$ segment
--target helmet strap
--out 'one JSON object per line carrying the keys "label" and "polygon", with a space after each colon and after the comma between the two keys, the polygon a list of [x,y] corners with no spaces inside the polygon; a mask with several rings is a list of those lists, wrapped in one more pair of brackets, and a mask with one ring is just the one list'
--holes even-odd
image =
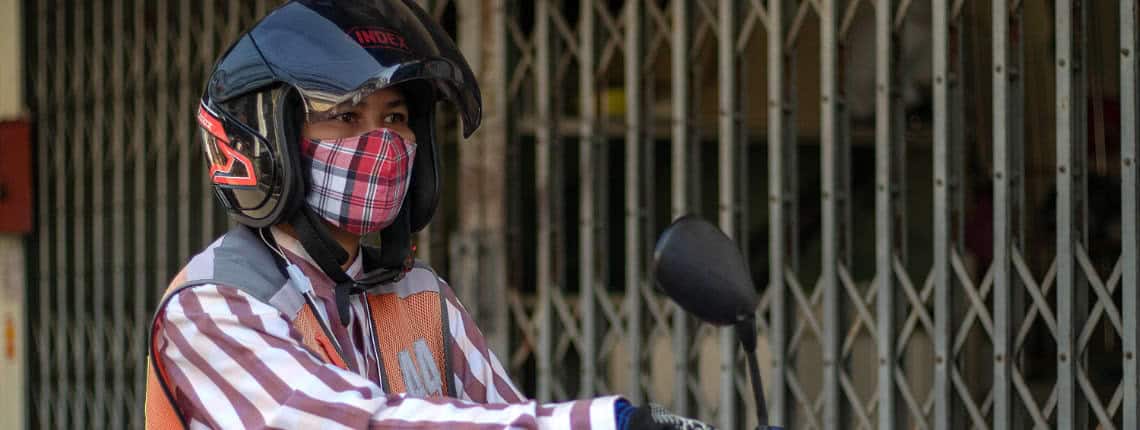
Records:
{"label": "helmet strap", "polygon": [[393,223],[380,232],[381,242],[379,261],[380,267],[386,269],[399,269],[403,271],[411,270],[412,262],[411,250],[410,211],[406,201]]}
{"label": "helmet strap", "polygon": [[316,214],[306,204],[293,213],[290,221],[302,246],[318,266],[335,284],[334,291],[337,308],[341,324],[347,326],[349,322],[348,301],[348,295],[358,288],[352,278],[342,269],[342,265],[348,260],[348,253],[337,243],[328,230],[321,222]]}
{"label": "helmet strap", "polygon": [[363,274],[355,281],[365,289],[378,285],[399,281],[413,266],[410,226],[410,211],[405,203],[394,222],[379,233],[381,246],[378,248],[361,243],[360,251],[363,257]]}
{"label": "helmet strap", "polygon": [[363,255],[366,273],[370,275],[359,281],[353,279],[341,268],[348,261],[348,254],[335,239],[316,213],[308,205],[304,205],[293,213],[290,221],[302,246],[318,266],[334,283],[335,300],[341,324],[347,326],[349,322],[348,298],[352,294],[364,292],[370,286],[399,281],[412,266],[411,249],[410,216],[407,207],[402,208],[393,224],[386,228],[380,233],[382,245],[378,253],[374,248],[362,246],[360,250]]}

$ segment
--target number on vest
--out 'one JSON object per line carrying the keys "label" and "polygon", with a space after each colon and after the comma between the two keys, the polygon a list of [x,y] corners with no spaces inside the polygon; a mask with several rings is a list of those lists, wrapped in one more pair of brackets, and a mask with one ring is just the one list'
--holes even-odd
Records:
{"label": "number on vest", "polygon": [[[433,395],[442,395],[442,379],[432,352],[424,339],[419,339],[414,342],[411,353],[406,349],[400,351],[397,355],[406,390],[411,396],[424,398]],[[412,352],[416,356],[413,361]]]}

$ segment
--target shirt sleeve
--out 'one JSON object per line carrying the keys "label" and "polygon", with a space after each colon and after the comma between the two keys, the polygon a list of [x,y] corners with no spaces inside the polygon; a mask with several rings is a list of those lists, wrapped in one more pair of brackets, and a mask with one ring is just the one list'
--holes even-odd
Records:
{"label": "shirt sleeve", "polygon": [[527,401],[478,404],[469,400],[444,398],[422,399],[399,394],[386,396],[380,387],[363,377],[324,362],[310,352],[298,341],[300,337],[285,317],[275,309],[234,288],[205,285],[181,291],[169,300],[159,316],[161,324],[156,335],[157,348],[180,410],[191,428],[333,428],[350,429],[412,427],[425,429],[458,427],[493,428],[614,429],[614,397],[545,405]]}
{"label": "shirt sleeve", "polygon": [[513,383],[494,352],[490,350],[481,331],[449,286],[441,279],[437,278],[440,284],[440,289],[446,300],[449,331],[451,335],[450,353],[456,391],[459,398],[478,403],[520,403],[526,399]]}

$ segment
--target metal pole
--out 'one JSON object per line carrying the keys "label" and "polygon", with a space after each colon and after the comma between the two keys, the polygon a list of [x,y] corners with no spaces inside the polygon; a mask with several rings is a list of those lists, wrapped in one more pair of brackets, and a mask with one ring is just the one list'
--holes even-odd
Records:
{"label": "metal pole", "polygon": [[[552,203],[553,254],[555,282],[550,301],[552,315],[561,327],[555,329],[558,334],[570,329],[558,314],[567,305],[565,297],[572,287],[570,283],[571,271],[578,269],[569,265],[572,258],[568,248],[571,235],[577,234],[577,229],[573,225],[574,218],[567,212],[567,183],[572,174],[576,174],[576,170],[568,170],[569,163],[563,163],[575,149],[569,145],[569,137],[564,139],[558,126],[563,114],[561,104],[552,104],[550,121],[553,126],[553,146],[551,146],[550,198]],[[557,83],[570,79],[568,67],[573,58],[572,45],[567,36],[556,34],[551,49],[551,58],[555,66],[550,81],[552,97],[560,99],[569,95],[570,91],[562,91]],[[561,369],[560,375],[552,375],[553,394],[562,397],[572,395],[567,389],[565,381],[568,374],[567,369]],[[553,2],[547,10],[551,25],[559,27],[566,22],[557,4]],[[573,344],[572,339],[560,340],[552,351],[552,361],[555,355],[564,356]]]}
{"label": "metal pole", "polygon": [[[56,233],[53,244],[56,248],[55,268],[51,291],[54,298],[56,313],[63,314],[55,323],[55,347],[53,357],[52,370],[58,373],[60,380],[65,380],[67,372],[68,331],[70,324],[70,312],[67,312],[66,295],[61,293],[67,289],[67,275],[69,267],[67,256],[68,247],[62,245],[64,238],[68,237],[66,223],[63,219],[56,218],[55,226]],[[53,104],[56,108],[56,127],[52,137],[52,143],[66,142],[68,137],[67,126],[72,124],[64,103],[67,93],[65,67],[57,67],[55,71]],[[52,394],[53,422],[60,428],[67,427],[68,400],[58,385]],[[51,212],[56,215],[68,213],[66,180],[62,178],[54,178],[56,193],[55,209]],[[68,64],[65,38],[56,33],[55,42],[55,64]],[[54,171],[67,171],[67,150],[58,150],[54,159]],[[65,24],[65,8],[56,7],[55,21],[57,29]]]}
{"label": "metal pole", "polygon": [[[673,0],[672,21],[672,44],[671,63],[672,71],[672,140],[671,144],[672,214],[675,219],[691,211],[690,202],[688,174],[689,170],[688,156],[689,146],[689,121],[691,92],[689,63],[690,23],[689,12],[691,0]],[[688,389],[689,317],[677,304],[670,303],[673,314],[673,326],[672,345],[674,360],[674,385],[673,410],[682,415],[689,415]]]}
{"label": "metal pole", "polygon": [[[173,170],[169,169],[171,153],[170,145],[157,145],[152,167],[153,176],[148,176],[147,180],[153,181],[155,187],[153,212],[144,211],[141,215],[155,224],[155,236],[150,243],[154,246],[153,254],[155,259],[150,283],[145,285],[159,287],[170,280],[165,277],[171,249],[171,230],[170,215],[171,197],[168,192]],[[171,104],[168,90],[163,89],[156,92],[156,109],[147,121],[165,125],[150,128],[156,142],[162,139],[170,139],[169,121]],[[169,58],[169,40],[165,37],[158,37],[155,43],[155,55],[159,58]],[[167,61],[160,61],[153,65],[155,69],[151,79],[159,82],[168,75]],[[179,28],[189,28],[189,10],[184,5],[180,10]],[[145,292],[146,288],[137,288],[143,290],[140,302],[145,302],[149,296]],[[136,142],[145,152],[149,152],[150,146],[140,142]],[[166,29],[166,19],[160,19],[158,25]],[[146,7],[140,7],[138,14],[142,15]],[[145,312],[140,311],[139,318],[143,317]],[[160,0],[158,4],[165,4],[166,0]]]}
{"label": "metal pole", "polygon": [[[948,31],[947,39],[948,47],[947,71],[943,76],[944,85],[947,85],[948,109],[947,119],[949,144],[948,149],[952,162],[949,168],[951,175],[948,179],[953,186],[950,190],[950,222],[952,249],[959,253],[965,249],[964,241],[967,217],[965,213],[967,192],[972,186],[971,175],[966,172],[966,160],[969,156],[965,140],[967,125],[963,78],[964,62],[963,56],[964,42],[963,34],[966,23],[961,14],[953,9],[952,1],[948,1],[947,19]],[[952,302],[949,311],[953,312],[956,307]]]}
{"label": "metal pole", "polygon": [[580,105],[579,144],[580,217],[579,234],[579,273],[582,334],[581,381],[579,396],[590,396],[596,391],[597,360],[596,295],[598,279],[596,268],[596,235],[598,227],[595,192],[598,184],[596,180],[598,166],[596,162],[599,157],[595,152],[595,125],[597,118],[597,104],[595,76],[595,41],[593,1],[588,0],[580,2],[579,44],[578,48]]}
{"label": "metal pole", "polygon": [[1057,231],[1057,304],[1058,308],[1057,363],[1058,427],[1062,429],[1085,428],[1085,411],[1077,383],[1077,375],[1080,370],[1080,352],[1076,337],[1083,326],[1085,310],[1081,277],[1074,260],[1074,247],[1083,241],[1083,210],[1085,131],[1083,120],[1085,102],[1081,79],[1084,73],[1083,54],[1084,41],[1079,32],[1084,31],[1084,3],[1080,0],[1058,0],[1055,5],[1056,51],[1056,93]]}
{"label": "metal pole", "polygon": [[892,13],[894,9],[892,0],[876,0],[876,123],[875,128],[876,148],[876,263],[878,336],[878,357],[879,429],[890,430],[895,427],[896,397],[894,374],[895,353],[894,349],[895,317],[892,267],[894,251],[893,216],[894,212],[892,193],[894,189],[892,166],[894,150],[892,95],[893,81]]}
{"label": "metal pole", "polygon": [[994,427],[998,429],[1009,429],[1013,421],[1013,389],[1011,375],[1014,328],[1011,303],[1012,297],[1010,255],[1012,247],[1011,238],[1011,210],[1012,184],[1010,154],[1009,91],[1007,83],[1009,34],[1008,30],[1009,10],[1005,0],[992,3],[992,44],[994,73],[991,80],[993,99],[993,140],[994,234],[993,238],[994,304],[993,360],[994,370]]}
{"label": "metal pole", "polygon": [[87,133],[77,131],[89,126],[86,103],[88,71],[87,56],[76,54],[88,52],[86,26],[88,2],[80,2],[72,8],[73,41],[70,52],[73,66],[68,68],[71,85],[68,92],[69,99],[66,103],[70,105],[75,115],[67,125],[73,129],[73,138],[68,141],[72,150],[68,173],[72,181],[71,212],[74,231],[67,238],[67,245],[57,243],[72,252],[73,259],[70,270],[74,287],[67,295],[72,299],[71,322],[68,327],[68,345],[72,354],[68,363],[72,373],[69,399],[72,426],[79,426],[90,421],[85,414],[87,387],[87,338],[81,334],[87,327],[87,295],[90,285],[87,276],[89,272],[87,234],[89,220],[87,179],[90,144]]}
{"label": "metal pole", "polygon": [[[134,244],[131,250],[134,260],[135,281],[133,286],[133,315],[125,328],[133,333],[128,340],[136,344],[126,346],[130,348],[144,341],[148,311],[147,289],[154,288],[156,280],[149,276],[148,258],[152,252],[161,259],[165,257],[162,244],[156,244],[156,249],[148,247],[158,239],[147,234],[147,224],[156,223],[156,236],[166,228],[165,211],[160,209],[157,221],[151,218],[148,207],[147,186],[151,179],[148,173],[149,148],[146,144],[145,124],[153,119],[152,113],[146,111],[145,107],[136,104],[132,119],[131,151],[134,155],[134,197],[133,202]],[[142,100],[146,97],[145,90],[146,77],[145,65],[147,36],[143,1],[135,0],[132,8],[134,31],[134,45],[132,49],[132,65],[134,76],[133,100]],[[144,396],[137,387],[143,387],[145,372],[135,371],[130,377],[133,396],[123,399],[131,404],[139,404]],[[143,410],[137,409],[128,409],[130,423],[143,423]],[[159,191],[165,188],[164,169],[159,169],[155,186]]]}
{"label": "metal pole", "polygon": [[[191,2],[180,1],[180,27],[173,33],[180,35],[177,48],[179,52],[178,61],[180,65],[176,79],[178,92],[173,98],[176,100],[169,130],[176,130],[176,135],[173,140],[176,144],[177,170],[177,184],[178,190],[174,197],[177,201],[177,209],[178,237],[171,242],[177,247],[174,254],[177,264],[188,261],[192,245],[190,234],[190,151],[192,142],[186,126],[194,111],[190,87],[198,80],[190,78],[193,64],[190,41],[196,29],[190,24],[191,12]],[[162,31],[166,26],[167,9],[166,2],[159,2],[158,36],[161,47],[166,47],[169,33]],[[214,2],[200,2],[202,17],[207,21],[213,17]],[[202,25],[205,31],[212,38],[215,30],[208,25]],[[162,74],[160,80],[170,79],[174,76]],[[166,279],[161,283],[155,283],[156,287],[164,285],[170,279]],[[165,272],[158,273],[164,277],[172,275]],[[175,88],[168,84],[165,88]],[[172,201],[168,206],[175,207]]]}
{"label": "metal pole", "polygon": [[[188,201],[186,217],[190,219],[187,223],[194,232],[185,238],[185,254],[177,261],[178,269],[213,239],[211,206],[214,196],[209,183],[204,180],[200,166],[206,165],[204,152],[200,146],[200,137],[196,121],[187,121],[182,118],[195,116],[198,108],[201,88],[198,80],[192,78],[178,83],[181,114],[176,119],[181,126],[185,127],[186,145],[184,156],[186,165],[187,193],[183,198]],[[189,60],[190,76],[200,76],[202,80],[207,79],[212,66],[211,57],[219,54],[218,43],[227,43],[230,39],[226,33],[228,14],[233,13],[234,6],[228,4],[219,8],[212,3],[204,6],[200,26],[209,30],[199,41],[199,47]]]}
{"label": "metal pole", "polygon": [[[124,363],[127,346],[124,334],[128,332],[125,320],[126,313],[125,307],[128,278],[126,212],[127,205],[125,172],[126,157],[114,157],[112,161],[113,176],[112,183],[112,260],[111,332],[120,335],[110,337],[114,345],[109,349],[111,363]],[[111,79],[113,106],[111,129],[112,150],[114,154],[126,154],[126,127],[124,79]],[[111,403],[110,418],[111,426],[124,426],[126,421],[123,415],[125,394],[123,381],[127,378],[124,366],[112,366],[110,399]],[[126,50],[123,31],[113,31],[112,36],[112,54],[114,58],[111,76],[126,76]],[[112,0],[111,6],[112,28],[123,28],[124,15],[123,0]]]}
{"label": "metal pole", "polygon": [[[507,88],[504,72],[506,64],[506,26],[502,19],[505,7],[486,2],[461,2],[458,7],[460,49],[467,53],[484,93],[483,128],[468,141],[458,146],[460,170],[463,174],[467,190],[457,196],[458,212],[466,215],[459,218],[457,235],[471,250],[468,257],[461,257],[464,263],[453,267],[458,279],[468,279],[470,283],[482,285],[480,294],[471,294],[474,290],[470,290],[461,297],[478,321],[490,346],[497,351],[506,351],[508,313],[493,311],[507,294],[507,279],[506,258],[507,254],[506,211],[508,207],[506,192],[507,136],[508,131],[506,110]],[[456,132],[457,140],[462,139],[462,135]]]}
{"label": "metal pole", "polygon": [[783,275],[786,256],[784,222],[784,153],[796,149],[788,147],[787,135],[793,125],[785,122],[783,111],[785,77],[784,54],[784,31],[785,23],[784,0],[768,0],[767,52],[768,108],[768,130],[769,246],[769,290],[772,295],[772,313],[769,340],[772,355],[771,398],[770,415],[772,422],[787,426],[791,425],[787,400],[787,381],[785,377],[789,364],[786,360],[787,326],[789,312]]}
{"label": "metal pole", "polygon": [[950,227],[952,203],[950,197],[951,178],[950,153],[951,139],[950,118],[950,98],[948,89],[949,63],[949,5],[947,0],[933,0],[933,53],[935,85],[934,90],[934,190],[934,229],[933,270],[935,286],[934,342],[935,358],[934,369],[935,429],[948,430],[953,428],[953,401],[951,371],[954,363],[952,346],[953,334],[952,278],[950,272],[950,254],[953,246]]}
{"label": "metal pole", "polygon": [[[490,15],[492,53],[488,61],[492,62],[485,73],[490,76],[488,84],[494,84],[488,89],[498,92],[498,97],[491,98],[488,107],[494,114],[503,120],[489,123],[502,131],[497,136],[498,141],[489,139],[494,152],[486,156],[502,166],[507,166],[510,148],[509,137],[508,105],[507,24],[507,11],[506,0],[495,0],[489,4],[484,4],[484,8],[491,8]],[[489,208],[492,235],[499,243],[491,243],[493,262],[499,269],[488,274],[493,276],[492,281],[500,286],[495,289],[505,298],[511,288],[507,265],[512,245],[507,242],[511,232],[507,226],[509,217],[508,210],[508,171],[501,175],[492,176],[487,188],[490,195],[498,194],[502,196],[494,202],[496,206]],[[508,312],[493,312],[491,319],[496,332],[489,340],[493,346],[504,355],[509,352],[510,326],[511,319]],[[456,132],[455,136],[460,136],[462,132]],[[496,223],[495,217],[500,218]]]}
{"label": "metal pole", "polygon": [[256,20],[266,15],[270,7],[276,7],[280,2],[273,0],[260,0],[255,2],[255,12],[254,16]]}
{"label": "metal pole", "polygon": [[643,270],[641,245],[642,239],[641,229],[645,210],[642,203],[640,180],[642,168],[643,99],[641,74],[644,51],[642,0],[630,0],[626,7],[625,49],[626,131],[625,177],[626,285],[627,328],[625,335],[628,340],[629,399],[636,404],[643,404],[641,384],[641,351],[643,339],[641,324],[642,311],[640,293],[643,282]]}
{"label": "metal pole", "polygon": [[[415,234],[414,239],[416,246],[414,257],[420,260],[432,265],[438,270],[450,270],[440,266],[443,262],[443,256],[448,253],[446,249],[436,255],[440,255],[440,260],[433,260],[433,253],[436,243],[433,239],[433,231],[432,224],[428,224],[419,232]],[[438,139],[435,146],[436,156],[443,161],[444,158],[444,146],[446,146],[442,139]],[[428,13],[431,14],[432,10],[431,0],[417,0],[416,3]],[[435,109],[436,118],[441,118],[445,111],[443,107],[437,105]],[[443,224],[443,218],[440,213],[436,213],[434,220],[434,224]],[[437,120],[435,132],[437,136],[443,136],[446,134],[440,132],[441,125]],[[454,135],[462,136],[462,131],[459,127]]]}
{"label": "metal pole", "polygon": [[537,308],[539,331],[538,347],[536,352],[538,372],[537,399],[541,402],[551,401],[552,381],[552,290],[555,281],[552,251],[554,244],[552,222],[553,218],[554,192],[552,188],[551,167],[554,161],[551,154],[554,143],[551,91],[551,43],[550,36],[549,0],[537,0],[535,7],[535,87],[537,115],[536,132],[536,168],[537,243],[538,253],[536,261],[539,302]]}
{"label": "metal pole", "polygon": [[[200,50],[199,64],[203,67],[203,78],[207,77],[216,56],[230,44],[234,42],[239,33],[238,27],[243,3],[237,2],[227,2],[225,14],[218,29],[220,38],[209,37],[207,46],[215,49]],[[201,215],[202,226],[200,247],[211,243],[221,229],[216,227],[218,212],[211,182],[208,175],[199,174],[196,178],[200,185],[202,192],[197,198],[202,202]],[[204,151],[198,150],[197,141],[200,137],[196,124],[191,125],[193,146],[191,150],[195,155],[198,167],[206,164]],[[194,96],[190,101],[189,108],[197,110],[199,102],[195,92],[190,92]],[[198,252],[197,248],[191,252]],[[205,172],[199,169],[198,173]]]}
{"label": "metal pole", "polygon": [[[37,376],[42,379],[49,375],[51,368],[50,341],[52,333],[52,322],[49,298],[53,275],[51,260],[51,220],[55,219],[52,215],[49,175],[53,150],[49,151],[46,145],[36,145],[37,161],[37,224],[39,261],[37,263],[39,270],[39,276],[35,283],[36,287],[36,297],[39,305],[38,326],[32,330],[34,334],[28,345],[34,345],[39,366]],[[46,0],[37,0],[35,16],[44,17],[34,25],[36,29],[36,65],[34,73],[38,76],[47,76],[48,24]],[[49,384],[39,384],[34,403],[35,413],[39,424],[46,427],[50,425],[49,416],[50,389]],[[49,103],[48,79],[35,79],[36,92],[35,107],[46,111]],[[53,115],[46,115],[36,122],[37,132],[35,138],[37,142],[47,142],[54,123]]]}
{"label": "metal pole", "polygon": [[[1008,41],[1007,51],[1007,100],[1006,129],[1007,141],[1006,180],[1009,186],[1007,195],[1009,224],[1007,228],[1011,236],[1008,245],[1022,257],[1025,249],[1026,225],[1025,122],[1026,114],[1024,37],[1022,21],[1024,3],[1019,0],[1014,0],[1018,7],[1011,9],[1008,23],[1007,34],[1019,36]],[[1026,317],[1026,307],[1027,295],[1019,276],[1010,276],[1009,289],[1017,293],[1011,294],[1009,303],[1011,328],[1019,331],[1017,324]],[[1026,426],[1028,417],[1025,408],[1012,407],[1010,428],[1018,428]],[[1009,366],[1017,366],[1015,352],[1013,356],[1006,356]],[[1012,352],[1016,351],[1019,346],[1015,335],[1010,346]],[[960,87],[956,89],[956,97],[962,97],[962,91]],[[1011,404],[1017,400],[1016,394],[1010,394],[1015,397]]]}
{"label": "metal pole", "polygon": [[1138,271],[1140,264],[1140,239],[1137,229],[1137,214],[1140,209],[1137,204],[1140,177],[1137,173],[1138,140],[1137,125],[1140,118],[1137,100],[1137,64],[1135,59],[1137,43],[1137,12],[1135,0],[1120,0],[1120,86],[1121,126],[1122,234],[1123,282],[1122,286],[1123,316],[1123,379],[1121,383],[1124,391],[1123,416],[1123,428],[1140,428],[1140,360],[1136,357],[1140,339],[1140,324],[1137,319],[1140,308],[1140,291]]}
{"label": "metal pole", "polygon": [[[718,11],[718,24],[719,28],[718,47],[719,113],[718,118],[719,138],[718,142],[719,204],[719,226],[731,239],[740,236],[736,219],[738,211],[736,173],[738,153],[737,119],[739,114],[738,74],[735,48],[736,20],[735,0],[720,0]],[[737,401],[735,382],[737,341],[734,328],[720,328],[720,350],[721,368],[719,420],[721,428],[735,428]]]}
{"label": "metal pole", "polygon": [[836,0],[823,0],[819,13],[821,34],[821,122],[820,126],[821,194],[822,223],[821,228],[821,277],[819,285],[823,290],[823,376],[824,428],[841,428],[842,410],[840,387],[840,372],[843,366],[841,346],[841,323],[843,319],[840,308],[841,294],[837,271],[840,262],[839,233],[839,215],[837,203],[839,183],[849,179],[838,177],[838,159],[845,148],[839,143],[838,128],[837,78],[838,74],[838,41],[837,37],[839,10]]}
{"label": "metal pole", "polygon": [[[92,199],[93,205],[92,264],[93,268],[92,291],[92,312],[93,320],[91,325],[94,375],[92,399],[99,403],[107,403],[106,388],[106,338],[105,334],[106,302],[106,280],[109,274],[104,251],[106,249],[105,228],[106,211],[114,206],[106,205],[104,157],[107,143],[104,138],[106,125],[105,107],[109,104],[106,97],[106,87],[102,85],[93,85],[94,94],[93,137],[93,175],[92,179],[93,187]],[[105,82],[107,55],[104,28],[104,7],[92,7],[93,39],[92,47],[94,64],[91,76],[93,82]],[[103,428],[107,426],[105,409],[102,404],[97,404],[93,409],[91,422],[95,428]]]}

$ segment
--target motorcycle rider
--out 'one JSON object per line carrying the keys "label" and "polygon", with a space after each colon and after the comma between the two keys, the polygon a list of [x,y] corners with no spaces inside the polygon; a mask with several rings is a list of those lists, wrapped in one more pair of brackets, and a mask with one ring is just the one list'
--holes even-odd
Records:
{"label": "motorcycle rider", "polygon": [[[245,34],[219,59],[208,82],[197,115],[215,194],[238,225],[191,260],[171,283],[155,314],[150,333],[146,412],[147,428],[428,428],[477,427],[666,429],[707,427],[655,407],[634,407],[617,395],[548,405],[528,400],[519,392],[448,285],[427,266],[412,259],[411,235],[428,224],[439,200],[438,155],[434,140],[434,105],[439,99],[451,102],[461,115],[465,137],[473,133],[480,123],[481,100],[475,79],[462,55],[436,22],[409,0],[294,0],[271,12]],[[360,243],[362,235],[379,232],[379,248]]]}

